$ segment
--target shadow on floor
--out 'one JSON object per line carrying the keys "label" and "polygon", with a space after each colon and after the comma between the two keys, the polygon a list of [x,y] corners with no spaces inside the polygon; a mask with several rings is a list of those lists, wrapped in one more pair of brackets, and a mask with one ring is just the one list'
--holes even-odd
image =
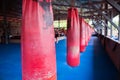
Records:
{"label": "shadow on floor", "polygon": [[112,62],[110,58],[103,47],[102,46],[100,42],[97,37],[93,37],[94,45],[93,44],[94,48],[94,60],[93,58],[94,63],[93,67],[94,75],[94,80],[120,80],[118,79],[119,75],[119,74],[116,68],[115,67],[115,66]]}

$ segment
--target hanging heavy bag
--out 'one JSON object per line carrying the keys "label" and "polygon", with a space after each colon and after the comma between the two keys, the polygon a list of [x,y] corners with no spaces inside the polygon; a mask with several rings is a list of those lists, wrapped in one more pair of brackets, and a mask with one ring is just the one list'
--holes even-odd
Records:
{"label": "hanging heavy bag", "polygon": [[80,52],[84,52],[85,50],[86,45],[85,34],[86,36],[85,32],[84,19],[80,17],[79,22],[80,20]]}
{"label": "hanging heavy bag", "polygon": [[51,0],[23,0],[22,9],[22,44],[22,80],[56,80],[56,60],[54,36],[53,19],[53,15],[51,3]]}
{"label": "hanging heavy bag", "polygon": [[67,61],[68,65],[72,66],[73,67],[78,66],[80,62],[80,53],[79,46],[80,40],[79,39],[80,35],[78,34],[80,34],[79,29],[80,28],[79,25],[79,19],[78,12],[76,8],[70,8],[69,10],[68,8],[68,12],[67,25]]}

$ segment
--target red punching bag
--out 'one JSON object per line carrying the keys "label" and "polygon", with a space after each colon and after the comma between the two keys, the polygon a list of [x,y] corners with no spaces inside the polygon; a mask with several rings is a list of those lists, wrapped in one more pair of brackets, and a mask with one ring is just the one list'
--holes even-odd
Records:
{"label": "red punching bag", "polygon": [[80,56],[79,43],[80,43],[79,39],[80,35],[78,34],[80,34],[79,29],[79,19],[78,12],[76,8],[72,8],[68,9],[68,14],[67,27],[68,27],[67,30],[67,62],[70,66],[74,67],[79,65],[80,61]]}
{"label": "red punching bag", "polygon": [[53,15],[51,3],[51,0],[23,0],[22,11],[22,80],[56,80],[56,64],[55,47],[54,36],[53,19]]}
{"label": "red punching bag", "polygon": [[84,19],[81,18],[79,19],[80,23],[80,52],[84,52],[85,50],[86,45],[85,36],[85,32]]}
{"label": "red punching bag", "polygon": [[89,35],[89,39],[90,41],[91,34],[90,29],[90,25],[88,24]]}
{"label": "red punching bag", "polygon": [[86,41],[85,39],[86,43],[86,47],[88,44],[88,35],[86,22],[84,20],[85,27],[85,31],[86,39],[85,37]]}

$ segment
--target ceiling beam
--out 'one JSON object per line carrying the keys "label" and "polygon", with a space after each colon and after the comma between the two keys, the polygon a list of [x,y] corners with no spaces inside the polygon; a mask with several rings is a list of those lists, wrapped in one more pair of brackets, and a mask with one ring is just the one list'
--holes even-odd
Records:
{"label": "ceiling beam", "polygon": [[120,5],[118,4],[113,0],[106,0],[106,2],[107,2],[113,7],[120,13]]}
{"label": "ceiling beam", "polygon": [[[54,8],[54,4],[56,6],[62,7],[60,6],[67,7],[71,7],[71,5],[67,4],[68,5],[62,4],[58,4],[54,3],[52,4]],[[82,7],[83,8],[88,8],[90,6],[77,6],[76,5],[73,7],[80,8]]]}
{"label": "ceiling beam", "polygon": [[93,5],[93,6],[98,12],[100,14],[107,20],[119,31],[120,31],[120,30],[116,24],[112,22],[112,20],[106,15],[100,11],[98,7]]}
{"label": "ceiling beam", "polygon": [[[90,4],[92,5],[96,5],[105,3],[105,1],[94,1]],[[89,5],[89,2],[85,2],[87,3],[82,3],[83,6]]]}
{"label": "ceiling beam", "polygon": [[91,15],[85,16],[80,16],[86,19],[88,18],[89,19],[94,19],[99,20],[96,18],[102,15],[93,15],[95,14]]}
{"label": "ceiling beam", "polygon": [[[87,11],[83,12],[84,14],[91,13],[96,13],[97,11],[98,10],[94,10],[90,11]],[[101,11],[110,11],[114,9],[112,9],[98,9]]]}
{"label": "ceiling beam", "polygon": [[[8,15],[5,16],[8,17],[21,19],[21,16],[13,15],[8,14]],[[3,16],[3,14],[0,14],[0,16]]]}

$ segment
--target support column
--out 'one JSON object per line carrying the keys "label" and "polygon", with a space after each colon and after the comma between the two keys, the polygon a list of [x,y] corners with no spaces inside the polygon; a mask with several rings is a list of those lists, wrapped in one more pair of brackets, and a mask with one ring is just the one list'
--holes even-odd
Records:
{"label": "support column", "polygon": [[[120,42],[120,31],[118,31],[118,39]],[[120,13],[119,15],[119,24],[118,22],[119,26],[118,24],[120,30]]]}
{"label": "support column", "polygon": [[7,22],[6,9],[6,1],[4,0],[3,3],[2,8],[3,6],[3,32],[4,30],[2,37],[2,43],[8,44],[9,43],[9,39],[8,28]]}
{"label": "support column", "polygon": [[59,13],[58,20],[58,28],[60,28],[60,12],[57,13]]}
{"label": "support column", "polygon": [[[109,28],[105,27],[105,35],[106,37],[108,32],[107,29]],[[108,24],[107,20],[105,20],[105,23]]]}
{"label": "support column", "polygon": [[[113,9],[110,13],[110,17],[112,21],[113,19]],[[112,37],[112,23],[111,25],[110,28],[111,26],[110,31],[110,37]]]}
{"label": "support column", "polygon": [[102,34],[102,29],[100,29],[100,34]]}
{"label": "support column", "polygon": [[[103,16],[101,14],[101,19],[103,23]],[[102,27],[101,32],[102,35],[103,33],[103,28],[105,27]],[[102,6],[103,6],[103,5],[102,4]]]}
{"label": "support column", "polygon": [[59,25],[58,25],[60,29],[60,16],[59,15],[58,23]]}
{"label": "support column", "polygon": [[[107,32],[107,27],[105,27],[105,36],[107,36],[108,30]],[[105,4],[105,9],[108,9],[108,4]],[[108,24],[108,22],[105,18],[105,23]],[[106,13],[107,13],[107,12],[106,11]]]}

